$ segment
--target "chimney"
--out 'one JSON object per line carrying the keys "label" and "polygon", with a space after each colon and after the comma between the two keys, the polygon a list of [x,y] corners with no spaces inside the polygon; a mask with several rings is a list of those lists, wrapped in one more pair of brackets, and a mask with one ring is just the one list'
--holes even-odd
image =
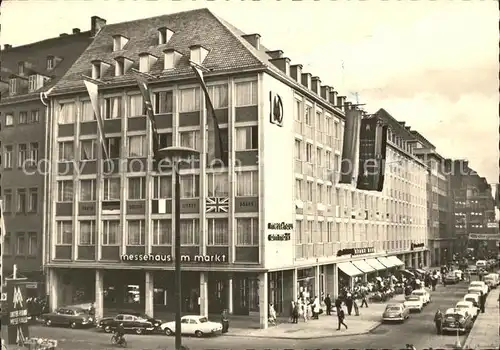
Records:
{"label": "chimney", "polygon": [[61,37],[65,37],[69,35],[66,33],[62,33],[58,36]]}
{"label": "chimney", "polygon": [[288,76],[290,75],[290,59],[286,57],[282,57],[284,58],[274,58],[269,60],[272,64],[283,72]]}
{"label": "chimney", "polygon": [[92,37],[96,36],[99,32],[106,24],[106,20],[97,16],[92,16],[91,19],[91,35]]}
{"label": "chimney", "polygon": [[283,51],[281,50],[275,50],[273,51],[266,51],[266,55],[267,53],[270,57],[271,55],[271,59],[282,58],[283,56]]}
{"label": "chimney", "polygon": [[335,88],[331,88],[329,95],[329,102],[334,105],[336,105],[338,92],[333,89]]}
{"label": "chimney", "polygon": [[352,108],[352,103],[347,101],[346,101],[344,105],[344,111],[350,110],[355,108],[353,106]]}
{"label": "chimney", "polygon": [[338,96],[337,98],[337,102],[335,107],[342,109],[343,108],[346,101],[346,96]]}
{"label": "chimney", "polygon": [[72,31],[73,34],[78,34],[82,31],[78,28],[73,28]]}
{"label": "chimney", "polygon": [[207,49],[200,45],[193,45],[189,47],[190,51],[190,60],[196,64],[201,65],[202,65],[209,52]]}
{"label": "chimney", "polygon": [[330,90],[330,86],[321,86],[321,97],[326,100],[328,101]]}
{"label": "chimney", "polygon": [[242,35],[242,39],[243,38],[249,42],[255,49],[260,50],[260,37],[262,37],[258,34],[256,33],[254,34],[250,34]]}
{"label": "chimney", "polygon": [[12,45],[8,44],[4,44],[4,50],[7,50],[12,48]]}
{"label": "chimney", "polygon": [[301,78],[302,85],[304,85],[307,89],[311,89],[311,81],[312,75],[309,73],[302,73]]}
{"label": "chimney", "polygon": [[312,91],[319,95],[321,91],[321,81],[319,77],[316,76],[311,78],[311,82],[312,86],[311,87]]}
{"label": "chimney", "polygon": [[300,83],[301,81],[302,70],[303,66],[301,64],[297,64],[295,65],[291,65],[290,68],[290,74],[293,79]]}

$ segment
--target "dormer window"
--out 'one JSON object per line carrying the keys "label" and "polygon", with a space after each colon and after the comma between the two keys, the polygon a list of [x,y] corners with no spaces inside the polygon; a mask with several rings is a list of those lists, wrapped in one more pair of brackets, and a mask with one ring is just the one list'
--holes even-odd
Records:
{"label": "dormer window", "polygon": [[36,91],[38,88],[38,75],[34,74],[29,76],[28,87],[28,91],[31,92]]}
{"label": "dormer window", "polygon": [[115,58],[116,63],[115,68],[115,76],[120,76],[126,74],[128,70],[132,67],[133,63],[133,61],[124,57],[119,57]]}
{"label": "dormer window", "polygon": [[174,33],[173,31],[165,27],[162,27],[158,29],[158,36],[159,34],[158,40],[158,44],[160,45],[167,44],[170,40]]}
{"label": "dormer window", "polygon": [[145,73],[149,72],[151,68],[157,60],[158,58],[148,53],[142,53],[140,54],[139,55],[139,71]]}
{"label": "dormer window", "polygon": [[24,75],[25,71],[25,63],[26,62],[22,61],[18,63],[18,74],[20,75]]}
{"label": "dormer window", "polygon": [[113,51],[119,51],[123,49],[126,44],[129,40],[129,39],[121,35],[114,35],[113,38]]}
{"label": "dormer window", "polygon": [[177,51],[173,49],[168,49],[164,51],[164,69],[166,70],[173,69],[176,67],[182,56],[182,54]]}
{"label": "dormer window", "polygon": [[104,62],[97,60],[96,61],[92,61],[92,78],[95,79],[101,79],[104,75],[110,66],[110,65]]}
{"label": "dormer window", "polygon": [[54,68],[55,64],[55,58],[53,56],[49,56],[47,57],[46,66],[47,70],[52,70]]}
{"label": "dormer window", "polygon": [[11,78],[9,81],[9,93],[12,95],[16,94],[18,91],[18,79],[16,78]]}
{"label": "dormer window", "polygon": [[209,52],[207,49],[200,45],[194,45],[190,47],[190,60],[196,64],[201,65],[207,56]]}

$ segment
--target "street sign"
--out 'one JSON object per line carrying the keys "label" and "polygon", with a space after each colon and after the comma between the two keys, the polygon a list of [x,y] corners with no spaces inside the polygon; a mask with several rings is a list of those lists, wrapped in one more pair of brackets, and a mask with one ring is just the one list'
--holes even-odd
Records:
{"label": "street sign", "polygon": [[22,282],[14,280],[7,280],[7,298],[6,306],[7,312],[8,338],[8,344],[17,344],[24,341],[29,336],[28,319],[28,313],[26,301],[27,297],[26,282]]}
{"label": "street sign", "polygon": [[500,235],[498,234],[472,234],[472,233],[468,235],[468,239],[471,240],[479,240],[492,241],[496,241],[500,240]]}
{"label": "street sign", "polygon": [[494,222],[493,223],[489,222],[491,223],[487,223],[487,228],[498,228],[498,223]]}

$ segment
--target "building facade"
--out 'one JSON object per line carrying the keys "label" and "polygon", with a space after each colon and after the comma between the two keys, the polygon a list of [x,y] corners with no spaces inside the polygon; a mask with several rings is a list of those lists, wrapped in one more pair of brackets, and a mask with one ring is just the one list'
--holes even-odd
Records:
{"label": "building facade", "polygon": [[[286,312],[288,304],[302,293],[317,295],[323,292],[336,295],[342,285],[352,284],[355,277],[363,278],[404,264],[415,267],[426,264],[426,168],[403,140],[413,137],[385,111],[379,117],[394,125],[388,141],[386,184],[382,193],[357,191],[351,186],[338,184],[344,119],[347,111],[356,110],[344,98],[296,65],[292,66],[281,50],[271,51],[262,46],[258,34],[247,35],[204,9],[124,23],[106,25],[53,91],[51,102],[53,109],[49,119],[51,143],[49,188],[54,194],[48,204],[48,228],[46,233],[48,280],[51,308],[64,304],[95,301],[97,315],[101,317],[104,308],[137,308],[151,315],[156,311],[174,309],[173,268],[173,230],[172,179],[168,170],[159,172],[152,165],[151,132],[137,84],[130,71],[133,67],[149,78],[161,146],[173,145],[191,147],[200,151],[201,158],[187,163],[181,170],[181,230],[183,311],[217,314],[223,307],[236,314],[259,313],[262,327],[267,327],[268,303],[273,302],[279,312]],[[217,167],[208,161],[205,101],[189,64],[189,60],[208,68],[205,78],[229,153],[229,166]],[[103,163],[98,136],[98,127],[81,75],[86,75],[99,82],[99,96],[105,136],[105,147],[112,161]],[[159,202],[165,199],[164,214],[159,214]]]}
{"label": "building facade", "polygon": [[6,234],[4,238],[4,251],[3,262],[5,275],[12,274],[14,263],[19,274],[34,282],[43,282],[42,257],[43,253],[42,234],[45,222],[44,217],[45,188],[43,171],[39,171],[46,157],[46,115],[48,107],[42,101],[41,94],[51,88],[65,73],[91,41],[92,31],[82,32],[77,28],[73,28],[72,34],[62,34],[58,37],[26,45],[15,47],[5,44],[2,53],[1,91],[0,110],[0,133],[2,156],[1,162],[0,189],[4,204]]}

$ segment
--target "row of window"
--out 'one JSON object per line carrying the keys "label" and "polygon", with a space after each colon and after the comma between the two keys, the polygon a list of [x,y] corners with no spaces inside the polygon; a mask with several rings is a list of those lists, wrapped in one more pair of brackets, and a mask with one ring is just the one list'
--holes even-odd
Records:
{"label": "row of window", "polygon": [[[4,212],[7,213],[15,212],[20,214],[25,213],[38,213],[38,188],[17,188],[14,193],[12,189],[3,189],[4,207]],[[15,193],[15,203],[13,198]]]}
{"label": "row of window", "polygon": [[[236,196],[246,197],[258,195],[258,171],[242,171],[236,173]],[[212,197],[228,197],[230,183],[228,173],[209,173],[206,177],[207,196]],[[200,176],[192,174],[180,175],[180,180],[181,198],[200,198]],[[153,178],[153,199],[165,199],[172,198],[172,176],[157,176]],[[128,177],[127,182],[128,195],[127,199],[132,200],[141,200],[146,199],[147,188],[145,177]],[[104,178],[103,195],[103,201],[118,201],[121,197],[121,178]],[[83,179],[79,181],[79,201],[95,201],[97,198],[97,188],[95,179]],[[75,198],[74,180],[62,180],[58,181],[57,198],[57,202],[73,202]]]}
{"label": "row of window", "polygon": [[299,160],[303,160],[308,163],[312,164],[316,164],[318,166],[324,166],[328,169],[340,169],[340,155],[333,155],[331,151],[325,150],[321,147],[316,147],[316,153],[313,152],[313,144],[309,142],[305,142],[305,153],[303,146],[303,141],[295,138],[295,159]]}
{"label": "row of window", "polygon": [[[194,87],[177,90],[178,103],[177,107],[174,102],[174,91],[170,90],[166,91],[154,92],[152,101],[155,114],[160,114],[173,113],[175,108],[178,113],[201,111],[201,103],[202,93],[200,87]],[[141,94],[127,96],[124,102],[122,96],[104,97],[103,100],[101,114],[104,119],[111,119],[122,118],[126,115],[129,117],[142,116],[146,114],[144,102]],[[95,115],[90,101],[80,101],[79,106],[74,102],[61,103],[60,107],[59,118],[58,117],[59,124],[69,124],[77,121],[86,122],[95,120]],[[256,105],[258,97],[257,92],[257,81],[243,82],[235,83],[235,106],[239,107]],[[225,84],[207,86],[214,108],[228,108],[228,85]]]}
{"label": "row of window", "polygon": [[[34,142],[27,144],[17,144],[17,167],[21,168],[29,164],[36,164],[39,159],[39,153],[40,151],[38,142]],[[9,169],[13,168],[15,163],[14,156],[14,145],[5,145],[4,148],[3,165],[5,169]]]}
{"label": "row of window", "polygon": [[27,233],[18,233],[13,236],[11,233],[6,233],[4,240],[4,254],[6,255],[29,256],[37,256],[38,252],[38,236],[36,232],[29,232]]}
{"label": "row of window", "polygon": [[5,114],[5,126],[13,126],[16,124],[20,125],[25,124],[38,123],[40,120],[40,111],[38,110],[31,110],[30,112],[26,111],[21,111],[18,113],[17,120],[17,124],[16,122],[15,113],[11,112]]}
{"label": "row of window", "polygon": [[[259,246],[258,218],[235,218],[236,246]],[[229,218],[207,219],[207,245],[224,246],[229,244]],[[129,246],[141,246],[145,245],[147,232],[145,220],[126,220],[125,244]],[[172,221],[167,219],[152,220],[151,233],[151,245],[172,245]],[[122,241],[122,228],[119,220],[102,220],[101,244],[107,246],[120,245]],[[201,233],[199,219],[181,219],[181,245],[199,245]],[[96,235],[99,230],[95,221],[87,220],[78,221],[79,229],[77,245],[96,245]],[[56,245],[72,245],[74,238],[73,221],[57,221],[56,239]]]}

